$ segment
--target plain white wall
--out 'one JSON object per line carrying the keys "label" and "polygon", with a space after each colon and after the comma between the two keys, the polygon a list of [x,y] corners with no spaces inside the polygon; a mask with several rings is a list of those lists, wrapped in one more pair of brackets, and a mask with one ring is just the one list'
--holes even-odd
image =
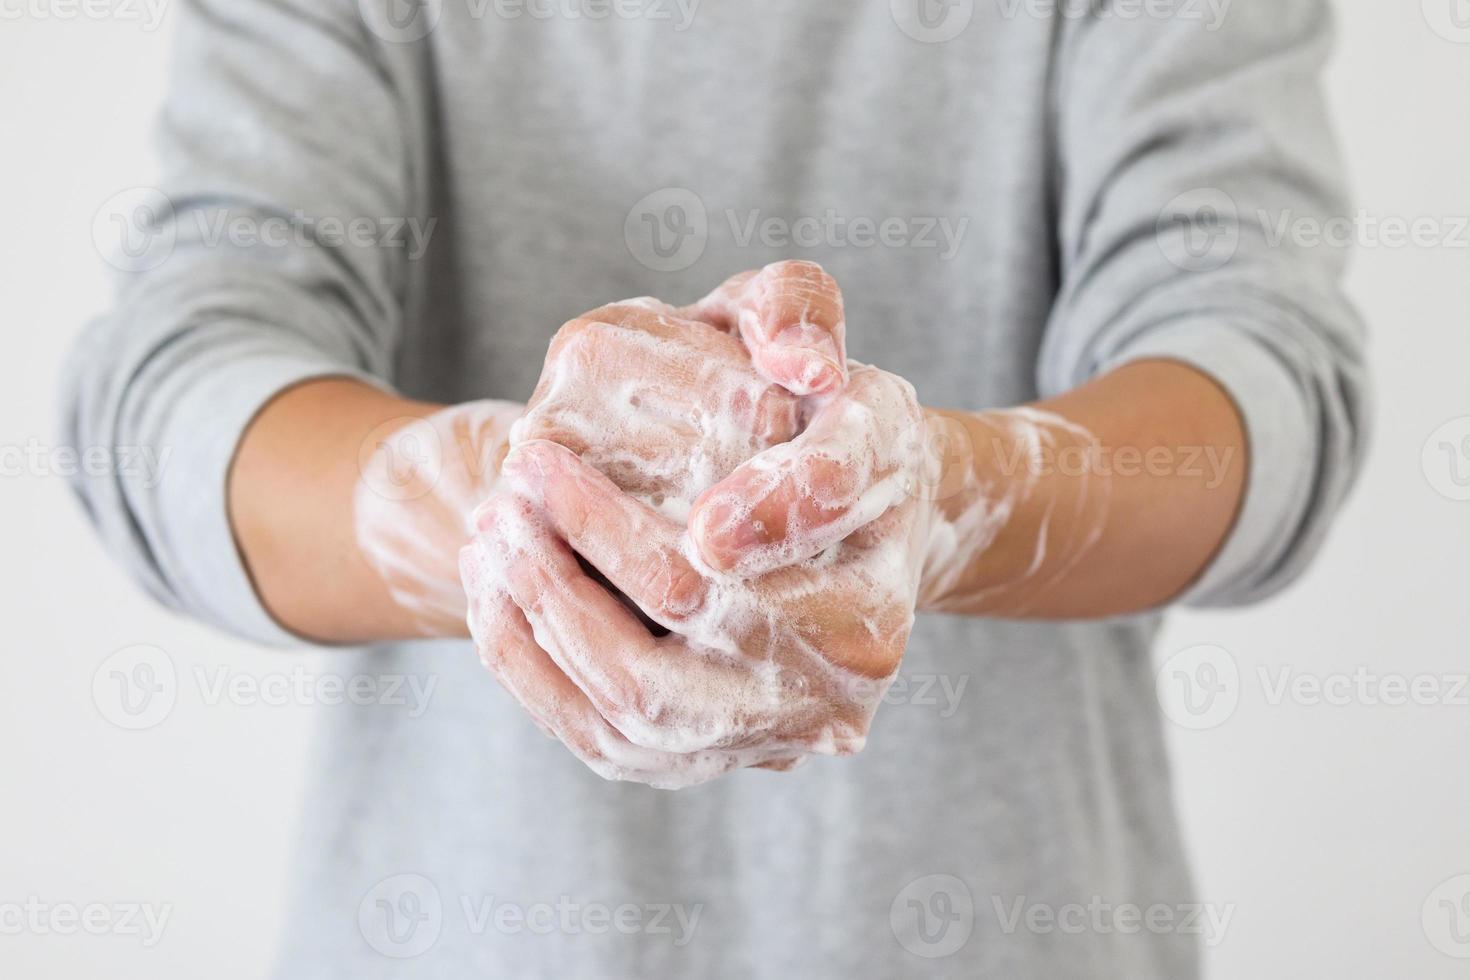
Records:
{"label": "plain white wall", "polygon": [[[1442,244],[1397,246],[1366,221],[1350,287],[1375,331],[1376,438],[1363,480],[1317,568],[1285,598],[1242,613],[1176,616],[1160,645],[1166,707],[1183,723],[1172,727],[1183,811],[1205,901],[1234,910],[1227,938],[1208,954],[1213,977],[1465,977],[1470,944],[1455,944],[1444,900],[1463,903],[1462,928],[1469,928],[1470,870],[1469,704],[1457,685],[1470,669],[1470,622],[1463,571],[1470,535],[1470,458],[1470,235],[1455,218],[1470,218],[1469,36],[1464,0],[1342,1],[1342,41],[1329,83],[1359,202],[1371,220],[1419,220]],[[0,975],[259,978],[269,963],[304,773],[311,707],[207,703],[189,682],[164,723],[136,733],[112,725],[93,697],[94,674],[113,650],[141,643],[166,649],[183,678],[197,667],[256,677],[278,675],[301,661],[229,640],[152,606],[104,555],[57,477],[28,462],[0,475],[0,599],[9,635],[0,665],[0,726],[6,799],[0,807],[0,906],[36,897],[52,906],[139,903],[172,909],[162,941],[148,947],[145,935],[15,935],[0,919]],[[52,445],[57,364],[87,316],[106,307],[109,287],[90,235],[97,208],[119,190],[150,180],[148,131],[163,82],[169,22],[150,30],[151,2],[104,2],[95,18],[71,0],[2,0],[0,10],[0,72],[5,137],[0,162],[7,223],[0,236],[8,346],[0,362],[0,448]],[[1394,706],[1395,682],[1419,684],[1420,704]],[[1190,681],[1214,684],[1215,701],[1184,700]]]}

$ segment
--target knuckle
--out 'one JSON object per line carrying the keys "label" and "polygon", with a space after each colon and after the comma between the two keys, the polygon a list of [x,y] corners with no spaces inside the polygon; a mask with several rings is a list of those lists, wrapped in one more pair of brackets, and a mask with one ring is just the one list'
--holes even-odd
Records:
{"label": "knuckle", "polygon": [[593,314],[585,314],[568,321],[559,328],[552,339],[552,348],[557,349],[570,343],[586,334],[597,322]]}
{"label": "knuckle", "polygon": [[604,771],[613,771],[610,761],[595,737],[578,725],[564,726],[560,734],[561,740],[577,758],[604,778],[613,778]]}
{"label": "knuckle", "polygon": [[771,266],[772,274],[777,276],[812,280],[831,279],[823,267],[812,261],[800,259],[789,259],[777,262]]}
{"label": "knuckle", "polygon": [[605,309],[578,317],[565,323],[553,337],[548,354],[548,365],[553,363],[580,370],[590,367],[598,352],[607,341],[609,334],[615,327],[607,321],[615,317],[603,316],[609,310]]}
{"label": "knuckle", "polygon": [[516,446],[535,441],[546,441],[558,444],[580,456],[588,451],[589,443],[586,435],[588,419],[573,406],[564,406],[553,400],[544,399],[528,409],[517,423],[513,438]]}
{"label": "knuckle", "polygon": [[477,636],[479,641],[476,645],[478,657],[483,667],[499,680],[502,676],[502,672],[506,659],[504,645],[500,638],[492,632],[487,631]]}
{"label": "knuckle", "polygon": [[855,503],[861,492],[867,488],[864,484],[876,478],[879,474],[870,474],[866,459],[857,465],[847,461],[838,460],[823,456],[814,455],[805,457],[797,464],[794,475],[796,486],[801,487],[814,503],[818,503],[825,509],[840,509]]}
{"label": "knuckle", "polygon": [[754,414],[754,435],[772,445],[790,441],[798,432],[799,400],[783,388],[772,385],[761,394],[756,404]]}
{"label": "knuckle", "polygon": [[662,713],[641,688],[629,681],[615,685],[609,696],[609,716],[615,726],[628,740],[646,747],[657,747],[657,727]]}
{"label": "knuckle", "polygon": [[679,556],[664,555],[661,559],[650,563],[641,570],[640,593],[661,618],[678,622],[685,620],[697,613],[703,604],[705,596],[705,584],[702,576]]}

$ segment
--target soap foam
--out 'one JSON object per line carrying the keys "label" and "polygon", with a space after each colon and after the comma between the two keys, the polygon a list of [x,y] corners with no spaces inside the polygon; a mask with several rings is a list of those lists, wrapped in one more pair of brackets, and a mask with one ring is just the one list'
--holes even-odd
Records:
{"label": "soap foam", "polygon": [[462,404],[404,423],[376,445],[365,445],[361,476],[354,493],[353,516],[355,537],[361,554],[382,580],[393,602],[408,613],[423,636],[442,635],[464,621],[466,598],[457,567],[458,549],[473,536],[471,518],[476,505],[486,497],[508,445],[511,428],[523,407],[507,402],[488,400]]}

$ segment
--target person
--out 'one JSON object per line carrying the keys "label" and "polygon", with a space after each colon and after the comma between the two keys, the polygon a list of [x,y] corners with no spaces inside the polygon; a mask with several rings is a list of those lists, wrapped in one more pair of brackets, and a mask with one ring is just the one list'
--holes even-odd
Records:
{"label": "person", "polygon": [[[1344,255],[1271,234],[1275,217],[1326,219],[1343,209],[1340,173],[1318,82],[1332,32],[1325,1],[1149,7],[977,4],[510,5],[198,0],[182,8],[161,139],[164,201],[148,230],[170,244],[79,342],[68,372],[65,427],[74,444],[171,446],[161,481],[78,476],[76,486],[101,536],[155,597],[219,628],[267,643],[343,644],[334,667],[355,678],[433,674],[436,696],[421,714],[385,701],[324,712],[280,959],[280,976],[1028,976],[1180,978],[1199,976],[1200,923],[1175,815],[1149,646],[1166,605],[1235,606],[1273,595],[1298,576],[1317,549],[1361,459],[1365,393],[1361,325],[1339,288]],[[1130,927],[1127,909],[1164,909],[1164,926]]]}

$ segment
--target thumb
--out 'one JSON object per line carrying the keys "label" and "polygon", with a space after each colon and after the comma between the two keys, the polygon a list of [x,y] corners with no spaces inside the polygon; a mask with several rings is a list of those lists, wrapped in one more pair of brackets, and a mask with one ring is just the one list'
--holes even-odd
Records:
{"label": "thumb", "polygon": [[845,318],[842,295],[836,281],[818,264],[802,261],[782,261],[756,272],[737,275],[686,311],[686,315],[739,334],[750,354],[753,364],[766,379],[799,396],[832,393],[844,387],[848,379],[845,338]]}
{"label": "thumb", "polygon": [[913,440],[923,420],[911,387],[895,375],[857,364],[850,384],[841,394],[821,405],[806,429],[791,440],[757,454],[697,499],[689,517],[690,536],[703,561],[715,570],[749,578],[813,557],[874,521],[912,492]]}

